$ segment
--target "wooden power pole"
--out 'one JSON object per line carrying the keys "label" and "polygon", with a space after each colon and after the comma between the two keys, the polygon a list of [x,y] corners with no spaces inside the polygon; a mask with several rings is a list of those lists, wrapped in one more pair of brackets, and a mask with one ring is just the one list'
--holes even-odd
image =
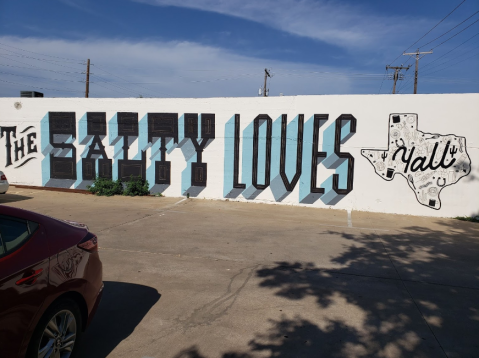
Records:
{"label": "wooden power pole", "polygon": [[88,98],[89,96],[89,85],[90,67],[90,59],[88,59],[87,62],[86,80],[86,87],[85,94],[85,98]]}
{"label": "wooden power pole", "polygon": [[431,51],[423,52],[419,52],[419,49],[417,49],[417,51],[413,53],[403,53],[403,55],[415,56],[416,57],[415,60],[416,60],[415,65],[415,71],[414,90],[414,94],[417,94],[417,90],[418,74],[418,63],[421,58],[428,54],[432,54],[433,53],[432,49]]}
{"label": "wooden power pole", "polygon": [[263,93],[263,97],[267,97],[268,96],[267,91],[267,77],[271,77],[271,76],[268,70],[265,68],[264,84]]}
{"label": "wooden power pole", "polygon": [[391,66],[387,65],[386,68],[386,70],[390,69],[394,69],[395,72],[394,73],[393,78],[394,82],[392,94],[395,94],[396,92],[396,84],[398,80],[402,80],[403,78],[403,77],[400,73],[400,71],[404,69],[407,71],[411,66],[412,65],[405,67],[401,65],[402,66]]}

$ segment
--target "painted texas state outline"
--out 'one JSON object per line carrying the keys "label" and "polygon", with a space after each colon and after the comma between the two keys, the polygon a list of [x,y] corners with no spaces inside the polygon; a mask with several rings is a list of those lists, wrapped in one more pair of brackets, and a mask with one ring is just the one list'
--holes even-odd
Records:
{"label": "painted texas state outline", "polygon": [[390,114],[389,123],[389,137],[387,150],[369,149],[362,150],[362,155],[369,160],[374,167],[377,174],[382,178],[388,181],[392,180],[397,173],[406,179],[409,186],[414,192],[419,203],[426,206],[437,210],[441,209],[440,193],[443,188],[456,183],[463,177],[469,174],[471,169],[471,161],[466,149],[466,139],[452,134],[443,135],[428,133],[417,130],[417,124],[418,118],[417,114]]}

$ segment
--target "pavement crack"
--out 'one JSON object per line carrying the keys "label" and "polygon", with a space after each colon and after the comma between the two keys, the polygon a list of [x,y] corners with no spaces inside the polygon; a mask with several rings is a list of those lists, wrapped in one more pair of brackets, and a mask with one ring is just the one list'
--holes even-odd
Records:
{"label": "pavement crack", "polygon": [[[373,279],[398,281],[440,286],[472,290],[477,291],[479,288],[475,287],[460,285],[455,285],[448,283],[443,283],[431,281],[420,280],[391,277],[348,272],[331,269],[319,268],[320,267],[311,269],[311,270],[326,273],[347,276],[352,276]],[[123,252],[153,255],[171,256],[171,257],[195,259],[208,260],[242,263],[246,263],[248,262],[253,263],[253,261],[249,260],[219,258],[204,256],[195,256],[184,254],[167,253],[136,250],[130,250],[100,246],[99,249],[102,250]],[[278,266],[274,263],[267,264],[263,263],[261,264],[257,264],[256,267],[261,266],[265,268],[274,268]]]}
{"label": "pavement crack", "polygon": [[154,255],[169,256],[179,258],[199,259],[208,260],[220,261],[235,262],[245,262],[242,260],[228,259],[218,258],[203,256],[195,256],[182,254],[170,253],[154,252],[138,250],[129,250],[125,249],[115,248],[100,246],[99,249],[101,250],[114,251],[130,253],[145,254],[150,255]]}
{"label": "pavement crack", "polygon": [[179,204],[184,203],[181,205],[186,205],[187,201],[186,198],[163,208],[161,210],[161,214],[154,213],[150,214],[148,214],[140,218],[133,220],[121,223],[117,225],[97,231],[95,232],[99,233],[116,228],[126,225],[138,222],[147,218],[151,217],[155,215],[162,216],[167,212],[174,208],[178,207]]}
{"label": "pavement crack", "polygon": [[129,224],[131,224],[142,220],[146,218],[148,218],[156,214],[149,214],[137,219],[125,222],[111,227],[96,231],[98,233],[99,233],[116,228]]}
{"label": "pavement crack", "polygon": [[226,314],[236,301],[239,295],[253,275],[253,274],[259,265],[254,266],[241,269],[240,271],[231,278],[227,286],[226,292],[222,295],[194,310],[192,314],[187,318],[178,322],[183,325],[184,331],[197,326],[209,325]]}

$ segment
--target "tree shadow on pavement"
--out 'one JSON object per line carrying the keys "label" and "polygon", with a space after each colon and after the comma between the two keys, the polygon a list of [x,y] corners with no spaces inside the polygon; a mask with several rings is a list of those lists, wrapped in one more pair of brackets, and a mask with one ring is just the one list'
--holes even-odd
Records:
{"label": "tree shadow on pavement", "polygon": [[[310,357],[472,357],[479,353],[479,345],[475,336],[479,330],[479,229],[474,223],[448,220],[433,223],[433,230],[420,227],[408,227],[388,232],[348,230],[344,232],[329,232],[348,240],[340,254],[329,259],[340,268],[333,269],[322,269],[309,262],[278,262],[274,265],[268,265],[257,271],[261,287],[270,290],[277,296],[291,301],[314,300],[318,309],[302,312],[285,310],[279,318],[268,320],[269,329],[265,332],[255,332],[245,352],[223,352],[222,358],[270,357],[274,358]],[[202,355],[197,346],[192,346],[178,353],[174,358],[209,358]]]}
{"label": "tree shadow on pavement", "polygon": [[84,334],[78,348],[77,357],[92,358],[103,358],[108,356],[115,348],[118,344],[129,336],[161,296],[156,289],[147,286],[129,283],[105,281],[103,297],[97,312],[90,325]]}

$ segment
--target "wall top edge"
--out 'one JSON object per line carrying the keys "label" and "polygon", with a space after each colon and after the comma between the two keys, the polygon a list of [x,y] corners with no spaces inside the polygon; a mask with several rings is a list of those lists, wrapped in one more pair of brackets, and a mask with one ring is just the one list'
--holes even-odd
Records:
{"label": "wall top edge", "polygon": [[432,97],[435,96],[464,96],[479,95],[479,91],[478,93],[471,92],[473,93],[449,93],[427,94],[349,94],[334,94],[312,95],[275,96],[263,97],[258,96],[244,97],[159,97],[147,98],[125,97],[109,97],[95,98],[73,97],[39,97],[35,98],[23,97],[0,97],[1,101],[5,100],[38,101],[42,101],[54,99],[57,100],[73,100],[77,101],[80,100],[84,101],[125,100],[123,99],[142,101],[165,100],[195,100],[226,99],[231,100],[235,99],[248,100],[273,100],[295,98],[333,97],[350,97],[354,98],[361,97],[386,97],[397,96],[401,97],[422,96]]}

